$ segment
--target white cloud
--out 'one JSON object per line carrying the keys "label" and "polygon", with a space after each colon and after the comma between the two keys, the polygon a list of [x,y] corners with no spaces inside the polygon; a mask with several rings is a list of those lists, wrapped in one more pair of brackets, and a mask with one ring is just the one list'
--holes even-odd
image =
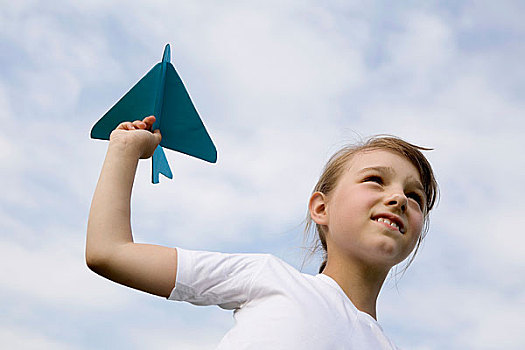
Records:
{"label": "white cloud", "polygon": [[8,327],[0,329],[0,337],[2,340],[2,346],[6,348],[13,349],[38,350],[45,350],[47,349],[52,350],[71,349],[70,345],[54,338],[55,337],[44,335],[34,329],[29,329],[18,327]]}
{"label": "white cloud", "polygon": [[392,33],[388,40],[388,63],[389,68],[400,69],[397,73],[401,73],[406,80],[412,85],[416,82],[415,88],[422,84],[424,79],[429,77],[434,78],[435,70],[440,68],[447,64],[455,52],[454,39],[452,36],[451,29],[439,16],[423,12],[414,12],[405,13],[400,20],[403,22],[401,31]]}
{"label": "white cloud", "polygon": [[459,281],[457,285],[452,285],[444,281],[435,279],[431,282],[411,286],[410,288],[402,287],[399,294],[389,293],[388,298],[397,301],[387,306],[387,324],[400,330],[399,345],[410,349],[423,347],[427,346],[432,349],[449,348],[460,348],[493,349],[495,344],[506,349],[519,349],[525,340],[519,327],[522,311],[518,305],[523,302],[524,294],[520,292],[507,295],[503,295],[495,289],[490,288],[484,283],[473,285]]}
{"label": "white cloud", "polygon": [[6,87],[1,81],[0,84],[0,109],[3,113],[0,113],[0,122],[3,126],[0,130],[0,148],[3,152],[0,152],[0,160],[5,168],[5,169],[9,169],[13,168],[14,163],[17,158],[17,150],[15,146],[9,139],[9,134],[6,130],[13,130],[12,126],[13,122],[14,115],[13,115]]}
{"label": "white cloud", "polygon": [[201,324],[201,326],[190,329],[183,324],[179,322],[166,325],[162,328],[148,329],[137,329],[130,332],[133,343],[137,349],[158,349],[177,348],[191,350],[205,350],[212,349],[217,346],[224,335],[217,327],[213,328],[209,325]]}
{"label": "white cloud", "polygon": [[27,244],[19,244],[9,240],[5,240],[0,243],[0,252],[5,262],[9,262],[9,268],[2,269],[0,275],[0,285],[4,293],[16,293],[19,299],[28,299],[46,306],[64,310],[73,310],[90,311],[97,309],[120,308],[128,301],[126,295],[122,290],[104,281],[88,270],[83,258],[83,240],[68,239],[67,236],[76,235],[81,232],[46,232],[52,228],[46,228],[39,232],[33,231],[31,235],[42,235],[50,238],[50,242],[44,243],[38,238],[39,243]]}

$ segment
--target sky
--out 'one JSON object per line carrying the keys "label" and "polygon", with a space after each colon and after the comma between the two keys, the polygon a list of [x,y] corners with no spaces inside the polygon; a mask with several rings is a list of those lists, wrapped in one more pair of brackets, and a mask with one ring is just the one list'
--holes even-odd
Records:
{"label": "sky", "polygon": [[165,45],[171,43],[172,59],[218,149],[218,163],[211,164],[171,151],[166,152],[175,178],[152,186],[149,159],[139,163],[132,201],[132,223],[135,241],[187,248],[229,252],[260,252],[273,254],[305,272],[316,274],[319,257],[309,259],[302,233],[308,198],[328,157],[341,146],[377,134],[392,134],[435,150],[426,152],[440,185],[441,200],[431,215],[430,230],[415,260],[403,276],[390,275],[378,300],[378,319],[386,334],[403,349],[525,349],[525,234],[525,160],[522,141],[525,130],[525,26],[523,1],[313,1],[309,0],[225,1],[0,1],[0,177],[3,187],[0,203],[0,338],[5,349],[83,349],[106,348],[151,349],[212,349],[234,322],[230,311],[169,301],[111,283],[88,270],[84,260],[85,235],[90,203],[108,142],[89,139],[90,127],[160,59]]}

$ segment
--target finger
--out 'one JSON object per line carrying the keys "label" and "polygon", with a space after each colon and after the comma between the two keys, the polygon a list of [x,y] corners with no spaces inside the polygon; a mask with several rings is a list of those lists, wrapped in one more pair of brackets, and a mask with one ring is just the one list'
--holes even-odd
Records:
{"label": "finger", "polygon": [[143,122],[147,124],[147,127],[148,129],[152,127],[152,126],[155,122],[156,120],[155,116],[151,115],[153,116],[149,116],[143,119]]}
{"label": "finger", "polygon": [[156,119],[157,118],[153,115],[151,115],[146,117],[142,120],[145,122],[153,121],[153,123]]}
{"label": "finger", "polygon": [[135,129],[135,128],[131,122],[122,122],[117,128],[117,129],[126,130],[131,130]]}
{"label": "finger", "polygon": [[142,122],[144,121],[137,120],[133,122],[134,127],[138,129],[145,129],[147,127],[146,123]]}

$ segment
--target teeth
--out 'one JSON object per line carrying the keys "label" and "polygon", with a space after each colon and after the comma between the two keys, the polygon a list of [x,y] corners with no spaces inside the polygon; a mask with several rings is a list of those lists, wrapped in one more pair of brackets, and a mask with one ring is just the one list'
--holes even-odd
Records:
{"label": "teeth", "polygon": [[384,218],[378,218],[377,221],[379,222],[383,222],[390,225],[391,226],[399,230],[399,226],[394,222],[392,222],[388,219]]}

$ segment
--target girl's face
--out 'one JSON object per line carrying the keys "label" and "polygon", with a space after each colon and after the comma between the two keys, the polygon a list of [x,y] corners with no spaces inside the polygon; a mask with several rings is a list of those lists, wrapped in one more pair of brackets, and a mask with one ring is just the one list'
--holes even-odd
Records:
{"label": "girl's face", "polygon": [[385,268],[389,268],[404,260],[414,248],[423,227],[425,195],[419,174],[416,168],[409,160],[392,152],[381,150],[359,152],[349,162],[348,167],[339,180],[335,188],[324,201],[324,214],[321,218],[325,227],[328,256],[328,261],[333,260],[359,261],[367,265]]}

